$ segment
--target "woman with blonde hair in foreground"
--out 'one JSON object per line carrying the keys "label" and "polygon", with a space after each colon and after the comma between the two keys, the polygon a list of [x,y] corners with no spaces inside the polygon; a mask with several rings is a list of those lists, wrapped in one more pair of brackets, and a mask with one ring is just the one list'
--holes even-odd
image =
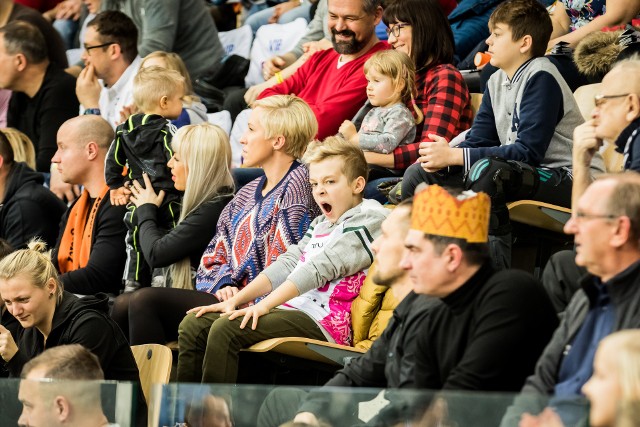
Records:
{"label": "woman with blonde hair in foreground", "polygon": [[[640,329],[621,330],[608,336],[601,341],[595,355],[593,374],[587,383],[582,387],[582,391],[590,402],[589,421],[589,427],[624,427],[640,425],[638,405],[640,404]],[[562,427],[563,423],[558,415],[552,409],[548,408],[537,417],[525,414],[520,423],[520,427]]]}
{"label": "woman with blonde hair in foreground", "polygon": [[[69,344],[81,344],[98,357],[106,379],[132,382],[140,384],[138,369],[130,347],[120,329],[108,316],[108,296],[100,293],[82,298],[64,290],[57,272],[46,251],[46,244],[38,240],[29,242],[29,248],[16,251],[8,255],[0,261],[0,294],[8,311],[21,325],[12,332],[0,325],[0,357],[12,377],[19,377],[25,364],[48,348]],[[146,405],[141,393],[136,393],[138,397],[136,407],[137,425],[146,424]]]}

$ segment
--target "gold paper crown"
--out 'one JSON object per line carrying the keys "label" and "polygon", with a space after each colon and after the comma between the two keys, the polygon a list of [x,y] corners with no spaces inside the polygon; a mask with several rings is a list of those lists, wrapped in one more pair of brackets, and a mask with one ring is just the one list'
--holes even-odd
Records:
{"label": "gold paper crown", "polygon": [[445,189],[437,185],[429,185],[427,189],[416,194],[414,198],[411,220],[411,228],[429,234],[464,239],[469,243],[487,243],[490,209],[490,197],[484,193],[464,192],[457,198],[453,196]]}

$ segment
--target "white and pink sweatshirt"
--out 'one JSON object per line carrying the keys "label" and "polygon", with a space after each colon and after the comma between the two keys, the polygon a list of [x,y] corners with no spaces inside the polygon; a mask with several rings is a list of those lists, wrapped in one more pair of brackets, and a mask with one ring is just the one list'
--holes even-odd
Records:
{"label": "white and pink sweatshirt", "polygon": [[298,287],[299,295],[278,308],[285,309],[298,309],[314,319],[322,329],[328,341],[351,346],[352,341],[351,318],[351,303],[358,294],[366,276],[366,272],[373,261],[372,242],[379,235],[382,222],[390,212],[376,201],[364,199],[362,203],[346,212],[333,224],[323,215],[316,218],[311,224],[306,234],[298,244],[290,246],[277,260],[263,271],[271,282],[274,289],[289,279]]}

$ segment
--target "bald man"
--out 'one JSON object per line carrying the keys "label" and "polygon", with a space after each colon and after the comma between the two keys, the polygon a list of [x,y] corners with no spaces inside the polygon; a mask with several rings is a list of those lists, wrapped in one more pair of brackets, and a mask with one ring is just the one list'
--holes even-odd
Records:
{"label": "bald man", "polygon": [[585,191],[591,181],[589,170],[594,154],[602,145],[604,141],[615,144],[617,151],[624,155],[624,170],[640,171],[640,138],[639,134],[640,124],[640,71],[640,59],[633,58],[619,62],[603,79],[599,94],[595,96],[595,107],[592,112],[592,119],[577,127],[574,132],[573,161],[573,184],[572,199],[575,203]]}
{"label": "bald man", "polygon": [[[640,171],[640,60],[632,58],[617,63],[603,79],[598,93],[595,97],[595,107],[591,113],[592,119],[575,128],[573,142],[573,178],[572,197],[573,209],[592,181],[590,167],[593,157],[605,141],[614,144],[618,152],[624,155],[624,170]],[[568,250],[558,252],[551,257],[543,273],[542,282],[558,312],[563,312],[576,291],[580,288],[579,280],[587,271],[575,263],[575,251]]]}
{"label": "bald man", "polygon": [[52,255],[53,261],[60,273],[65,290],[78,294],[89,295],[101,292],[117,295],[123,287],[121,278],[125,262],[125,237],[126,229],[122,220],[126,210],[126,206],[113,206],[110,202],[104,173],[105,157],[114,136],[113,130],[107,121],[96,115],[83,115],[66,121],[60,128],[57,135],[57,151],[52,159],[62,179],[66,183],[84,187],[82,194],[70,207],[62,218],[58,240]]}

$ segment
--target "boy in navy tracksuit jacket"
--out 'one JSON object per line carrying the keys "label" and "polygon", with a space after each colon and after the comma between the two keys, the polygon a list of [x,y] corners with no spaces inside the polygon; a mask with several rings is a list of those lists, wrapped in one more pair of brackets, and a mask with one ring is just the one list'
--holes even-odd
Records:
{"label": "boy in navy tracksuit jacket", "polygon": [[[498,6],[491,16],[489,23],[491,34],[487,41],[492,64],[500,69],[488,81],[481,105],[471,128],[457,148],[451,148],[445,138],[430,134],[431,141],[422,143],[418,162],[410,167],[405,174],[402,186],[402,198],[411,197],[417,185],[423,182],[462,187],[489,194],[492,199],[489,243],[495,268],[510,267],[511,241],[511,227],[506,202],[524,199],[530,199],[570,207],[572,182],[572,136],[574,128],[584,122],[572,93],[557,69],[544,55],[552,30],[552,25],[547,10],[536,0],[508,0]],[[599,155],[592,165],[592,171],[605,171],[602,159]]]}

